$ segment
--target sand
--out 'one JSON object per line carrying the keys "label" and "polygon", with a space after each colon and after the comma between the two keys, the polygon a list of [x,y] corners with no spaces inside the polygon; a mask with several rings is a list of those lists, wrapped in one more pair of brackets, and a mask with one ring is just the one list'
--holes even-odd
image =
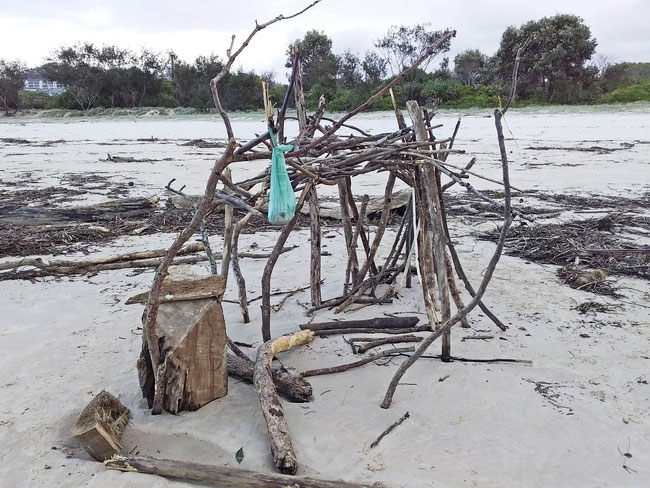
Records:
{"label": "sand", "polygon": [[[472,358],[512,358],[533,360],[533,364],[446,363],[423,358],[406,373],[389,410],[378,407],[401,358],[382,365],[371,364],[340,374],[309,378],[315,390],[313,403],[283,404],[300,464],[299,474],[356,481],[380,481],[391,487],[648,486],[650,475],[650,285],[646,280],[619,278],[622,300],[597,296],[561,285],[555,267],[503,256],[484,300],[510,328],[501,334],[480,311],[472,313],[472,331],[454,328],[452,354]],[[243,468],[273,471],[265,427],[252,386],[230,380],[229,394],[196,412],[152,417],[141,398],[134,364],[140,349],[140,305],[124,306],[127,297],[149,288],[153,271],[115,270],[93,276],[30,281],[0,281],[0,487],[143,487],[192,486],[146,475],[108,471],[79,448],[67,431],[78,413],[103,388],[115,394],[134,414],[123,439],[126,452],[237,467],[235,452],[243,446]],[[133,180],[130,195],[165,195],[161,189],[173,176],[197,193],[218,150],[178,146],[190,138],[221,138],[223,130],[217,119],[151,118],[126,120],[1,120],[0,137],[24,137],[33,145],[0,144],[1,190],[61,185],[64,174],[104,174],[114,182]],[[516,141],[507,141],[513,163],[512,182],[516,187],[559,193],[641,196],[650,190],[650,120],[642,106],[623,110],[513,111],[506,121]],[[480,159],[475,169],[489,176],[499,176],[493,122],[481,112],[465,117],[457,145],[470,153],[453,159],[462,165],[474,154]],[[350,348],[341,337],[328,337],[280,356],[284,366],[299,371],[354,361]],[[478,231],[493,228],[496,223],[454,218],[451,226],[470,279],[477,283],[495,246],[475,238]],[[307,231],[294,232],[288,243],[300,246],[279,258],[271,288],[286,290],[309,284]],[[341,255],[344,241],[340,228],[324,229],[323,296],[338,296],[342,287]],[[391,304],[366,308],[342,315],[346,320],[406,312],[426,318],[419,288],[414,286]],[[236,340],[260,344],[259,301],[251,304],[251,324],[243,324],[236,304],[223,303],[229,335]],[[304,314],[310,291],[295,294],[272,318],[272,332],[277,335],[297,330],[297,325],[310,320]],[[106,246],[91,248],[94,254],[161,248],[172,242],[173,234],[123,237]],[[264,260],[241,259],[250,298],[258,297]],[[623,306],[613,314],[582,315],[573,307],[589,299]],[[240,250],[272,248],[277,232],[243,235]],[[394,127],[390,114],[375,114],[360,118],[358,125],[381,132]],[[249,136],[264,124],[253,116],[235,117],[235,133]],[[366,177],[355,184],[355,193],[382,194],[382,179]],[[372,450],[369,443],[408,410],[410,417]],[[155,162],[122,164],[98,161],[107,154],[155,159]],[[109,199],[110,190],[101,189],[64,205]],[[234,167],[235,179],[258,173],[264,163]],[[622,150],[597,152],[538,149],[542,147],[570,148],[595,146]],[[493,340],[460,340],[470,334],[494,334]],[[456,114],[442,113],[446,132],[452,128]],[[236,299],[235,281],[230,279],[226,299]],[[324,310],[314,320],[342,318]],[[206,265],[196,265],[192,272],[208,273]],[[487,182],[475,182],[478,188],[495,188]],[[568,211],[552,221],[576,216]],[[214,248],[221,248],[219,236],[213,236]],[[43,148],[44,141],[66,140]],[[136,141],[153,136],[159,141]]]}

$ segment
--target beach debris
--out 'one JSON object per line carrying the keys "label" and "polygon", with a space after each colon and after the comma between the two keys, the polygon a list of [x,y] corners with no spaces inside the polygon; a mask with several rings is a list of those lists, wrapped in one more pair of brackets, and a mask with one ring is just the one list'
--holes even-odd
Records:
{"label": "beach debris", "polygon": [[[216,399],[225,396],[228,390],[226,348],[227,339],[221,301],[225,288],[225,279],[217,275],[195,280],[165,280],[159,290],[159,306],[154,330],[163,359],[155,374],[151,364],[149,354],[143,351],[137,363],[142,392],[154,414],[159,414],[163,409],[173,414],[195,410]],[[140,294],[130,299],[130,303],[139,303],[146,300],[147,294]]]}
{"label": "beach debris", "polygon": [[102,462],[121,451],[120,439],[130,416],[130,410],[121,404],[118,398],[106,391],[102,391],[85,407],[71,428],[71,433],[80,444],[83,449],[95,460]]}
{"label": "beach debris", "polygon": [[[283,370],[273,369],[272,374],[273,381],[278,392],[285,398],[293,402],[302,403],[311,401],[313,393],[312,386],[305,379],[298,375],[295,375]],[[255,362],[248,358],[227,354],[228,375],[237,378],[252,384],[253,382]]]}
{"label": "beach debris", "polygon": [[583,315],[587,314],[608,313],[613,313],[624,308],[620,305],[615,305],[602,303],[590,300],[588,300],[576,306],[575,308],[579,313]]}
{"label": "beach debris", "polygon": [[377,446],[382,439],[388,434],[410,417],[408,410],[399,420],[392,424],[384,431],[379,435],[377,439],[370,444],[371,449]]}
{"label": "beach debris", "polygon": [[136,158],[128,156],[115,156],[107,153],[107,158],[99,161],[103,161],[117,163],[124,163],[145,162],[153,162],[156,160],[145,158]]}
{"label": "beach debris", "polygon": [[326,330],[351,329],[366,329],[407,328],[413,327],[419,322],[419,318],[414,316],[407,317],[380,317],[369,319],[341,321],[324,322],[320,323],[311,323],[299,325],[302,330],[311,330],[315,332]]}
{"label": "beach debris", "polygon": [[[424,338],[410,334],[405,335],[390,336],[378,339],[372,338],[353,338],[347,339],[347,342],[352,345],[353,352],[361,354],[372,348],[387,344],[407,343],[416,342],[421,342]],[[362,342],[365,344],[356,345],[357,342]]]}
{"label": "beach debris", "polygon": [[363,358],[354,362],[332,367],[310,370],[302,372],[302,376],[305,377],[330,374],[343,372],[375,361],[382,358],[403,355],[414,352],[416,348],[412,347],[407,347],[403,348],[394,348],[385,350]]}
{"label": "beach debris", "polygon": [[265,342],[258,350],[254,374],[254,387],[259,399],[262,412],[266,423],[273,459],[277,468],[284,474],[296,474],[298,467],[298,462],[292,444],[288,426],[278,394],[272,376],[271,362],[277,354],[307,343],[313,340],[315,336],[313,332],[308,330],[304,330],[291,335],[284,336]]}
{"label": "beach debris", "polygon": [[614,297],[620,297],[613,285],[613,281],[607,279],[607,274],[603,269],[589,270],[572,264],[560,268],[557,272],[558,276],[563,280],[564,284],[568,284],[571,288]]}
{"label": "beach debris", "polygon": [[420,326],[415,326],[419,321],[419,317],[378,317],[380,318],[357,320],[303,324],[298,327],[304,330],[313,330],[317,336],[323,336],[352,333],[403,334],[430,331],[430,326],[426,325]]}
{"label": "beach debris", "polygon": [[162,476],[168,478],[219,487],[225,486],[255,488],[286,488],[290,487],[303,488],[380,488],[384,485],[377,483],[365,484],[317,479],[309,477],[257,472],[243,469],[202,464],[144,456],[124,455],[116,455],[104,462],[106,468],[128,472],[135,472]]}
{"label": "beach debris", "polygon": [[235,458],[238,464],[241,464],[244,458],[244,454],[243,445],[235,454]]}
{"label": "beach debris", "polygon": [[208,141],[198,138],[200,139],[193,139],[179,145],[182,146],[188,146],[202,148],[219,148],[224,149],[227,145],[227,141]]}

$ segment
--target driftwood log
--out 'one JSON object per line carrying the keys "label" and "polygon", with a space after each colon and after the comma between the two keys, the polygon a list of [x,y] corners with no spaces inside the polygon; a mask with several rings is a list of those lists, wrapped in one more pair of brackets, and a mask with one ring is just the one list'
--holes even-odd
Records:
{"label": "driftwood log", "polygon": [[[273,370],[272,373],[273,381],[278,392],[280,394],[292,402],[302,403],[311,401],[313,392],[312,387],[305,379],[300,376],[294,375],[285,371]],[[252,384],[253,383],[255,363],[252,360],[228,354],[227,357],[228,375],[235,377]]]}
{"label": "driftwood log", "polygon": [[297,459],[294,453],[287,422],[272,377],[271,361],[279,353],[309,342],[314,339],[314,333],[310,331],[301,331],[289,336],[284,336],[265,342],[258,351],[254,375],[254,386],[259,398],[261,407],[266,423],[271,447],[271,451],[275,465],[283,474],[295,474],[298,467]]}
{"label": "driftwood log", "polygon": [[351,329],[371,329],[375,328],[380,329],[397,329],[414,327],[419,321],[419,317],[379,317],[377,318],[360,320],[340,321],[318,323],[304,324],[299,326],[302,330],[321,331],[328,330]]}
{"label": "driftwood log", "polygon": [[106,391],[102,391],[85,407],[71,428],[71,433],[77,440],[85,451],[94,459],[98,461],[104,461],[119,452],[122,448],[119,442],[125,427],[129,420],[130,410],[122,405],[116,397]]}
{"label": "driftwood log", "polygon": [[211,486],[222,487],[263,488],[381,488],[381,484],[360,484],[341,481],[333,481],[286,475],[256,472],[237,468],[216,466],[142,456],[123,456],[117,455],[104,462],[107,468],[121,471],[151,474],[184,481],[195,482]]}

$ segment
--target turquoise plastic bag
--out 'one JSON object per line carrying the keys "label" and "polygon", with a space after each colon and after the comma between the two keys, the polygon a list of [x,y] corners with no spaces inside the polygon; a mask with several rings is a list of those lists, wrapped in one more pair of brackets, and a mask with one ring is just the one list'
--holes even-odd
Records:
{"label": "turquoise plastic bag", "polygon": [[268,213],[268,219],[273,224],[284,224],[290,221],[294,216],[296,204],[294,193],[286,168],[284,153],[293,149],[293,145],[278,145],[272,131],[269,131],[273,145],[271,170],[270,189]]}

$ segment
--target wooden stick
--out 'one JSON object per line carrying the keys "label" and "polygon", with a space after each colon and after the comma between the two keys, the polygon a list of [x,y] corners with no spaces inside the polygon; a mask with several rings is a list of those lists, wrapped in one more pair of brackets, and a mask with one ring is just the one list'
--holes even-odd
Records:
{"label": "wooden stick", "polygon": [[321,304],[322,300],[321,295],[321,234],[318,196],[315,186],[310,189],[309,200],[310,222],[311,250],[310,268],[311,288],[311,302],[313,306],[317,306]]}
{"label": "wooden stick", "polygon": [[117,455],[105,462],[106,468],[128,472],[135,472],[156,475],[184,481],[196,482],[217,487],[266,488],[286,488],[290,487],[305,488],[381,488],[379,484],[370,485],[317,479],[305,477],[281,475],[277,474],[256,472],[238,468],[207,465],[181,461],[155,458],[147,456]]}
{"label": "wooden stick", "polygon": [[361,333],[390,334],[407,334],[419,332],[427,332],[431,330],[429,325],[423,325],[409,328],[394,328],[396,329],[388,328],[383,329],[363,328],[357,328],[335,329],[314,331],[318,337],[339,334]]}
{"label": "wooden stick", "polygon": [[275,246],[265,266],[262,277],[262,304],[261,308],[262,314],[262,337],[265,342],[271,340],[270,325],[270,321],[271,309],[270,298],[271,276],[275,265],[280,254],[282,248],[296,224],[305,201],[310,192],[313,183],[310,181],[303,190],[296,205],[294,217],[284,226],[279,236]]}
{"label": "wooden stick", "polygon": [[[224,205],[224,227],[223,254],[221,266],[221,275],[227,279],[229,272],[231,258],[233,239],[232,241],[233,233],[233,205]],[[231,172],[230,168],[226,168],[222,175],[222,180],[232,181]]]}
{"label": "wooden stick", "polygon": [[[238,246],[241,233],[253,216],[254,212],[250,210],[242,219],[235,224],[233,231],[231,252],[233,272],[237,281],[240,310],[242,314],[243,323],[250,323],[250,318],[247,297],[246,282],[240,267]],[[260,191],[255,207],[256,211],[260,209],[266,201],[266,192],[269,184],[265,183]]]}
{"label": "wooden stick", "polygon": [[284,474],[295,474],[298,468],[297,458],[294,453],[287,422],[272,377],[271,361],[279,353],[309,342],[314,339],[314,333],[310,331],[301,331],[292,335],[280,337],[274,340],[266,341],[258,350],[254,374],[254,387],[258,395],[261,407],[266,423],[271,447],[271,451],[275,465]]}
{"label": "wooden stick", "polygon": [[[357,283],[358,265],[358,260],[356,250],[356,246],[353,242],[353,237],[352,224],[350,216],[350,211],[345,187],[346,183],[344,179],[338,183],[338,187],[341,215],[341,223],[343,228],[348,256],[348,262],[347,267],[350,271],[352,284],[354,285]],[[349,282],[347,274],[346,276],[343,293],[348,294],[348,288]]]}
{"label": "wooden stick", "polygon": [[[167,249],[157,249],[159,250],[144,251],[82,259],[83,260],[65,260],[55,259],[45,260],[39,256],[35,258],[31,257],[13,261],[7,261],[0,263],[0,271],[12,269],[13,270],[23,266],[30,266],[42,269],[49,267],[74,268],[81,268],[112,263],[134,261],[152,258],[161,257],[166,254]],[[204,247],[203,243],[199,242],[190,244],[182,248],[178,251],[177,255],[185,255],[203,251]]]}
{"label": "wooden stick", "polygon": [[[350,209],[352,218],[357,221],[361,220],[363,221],[357,208],[352,191],[351,178],[348,176],[344,178],[348,204]],[[370,251],[370,244],[368,240],[368,237],[365,232],[360,232],[361,240],[366,254],[366,258],[368,258]],[[376,275],[378,271],[373,259],[370,263],[370,270],[371,274]]]}
{"label": "wooden stick", "polygon": [[302,373],[303,377],[332,374],[346,371],[350,369],[355,368],[385,357],[409,353],[415,351],[415,347],[407,347],[405,348],[395,348],[386,350],[363,358],[357,361],[333,367],[309,370]]}
{"label": "wooden stick", "polygon": [[[374,239],[366,260],[359,271],[357,278],[357,282],[362,282],[364,279],[376,254],[384,234],[390,214],[390,206],[392,199],[392,191],[395,181],[395,173],[390,171],[385,190],[384,198],[384,202],[381,219],[378,225]],[[341,304],[336,308],[335,313],[340,313],[358,298],[366,289],[372,285],[372,281],[365,286],[360,286]]]}
{"label": "wooden stick", "polygon": [[[504,221],[499,239],[492,257],[486,269],[476,294],[467,305],[444,323],[428,337],[423,341],[414,354],[401,364],[390,383],[381,406],[383,408],[389,408],[392,402],[393,395],[400,380],[408,369],[421,357],[431,344],[447,330],[451,329],[461,318],[473,310],[480,301],[491,279],[504,247],[507,234],[513,219],[511,211],[511,196],[508,160],[501,119],[510,105],[515,95],[516,89],[517,75],[521,53],[529,42],[530,38],[517,50],[513,73],[513,85],[508,102],[503,110],[495,109],[494,113],[497,136],[500,151],[504,186]],[[451,358],[443,356],[443,360]]]}
{"label": "wooden stick", "polygon": [[[432,328],[437,327],[434,315],[434,311],[431,306],[434,291],[430,280],[433,280],[430,263],[425,262],[432,259],[428,247],[433,246],[433,259],[435,263],[435,277],[437,282],[443,322],[450,318],[449,291],[448,287],[447,270],[445,263],[444,247],[446,241],[440,211],[440,200],[442,196],[438,192],[434,168],[430,165],[421,165],[416,168],[416,184],[419,189],[419,199],[425,219],[422,225],[421,233],[428,233],[430,227],[432,243],[428,244],[428,237],[425,236],[424,247],[419,254],[421,271],[423,276],[422,284],[428,311]],[[416,140],[421,141],[428,140],[428,137],[421,108],[416,101],[408,101],[407,106],[416,132]],[[443,337],[442,356],[449,356],[451,348],[450,334],[446,333]]]}
{"label": "wooden stick", "polygon": [[339,321],[316,323],[303,324],[299,326],[302,330],[310,330],[315,331],[345,329],[370,328],[406,328],[415,326],[419,322],[419,318],[414,316],[408,317],[381,317],[370,319],[343,321]]}
{"label": "wooden stick", "polygon": [[[347,250],[350,257],[354,253],[355,259],[348,259],[345,276],[344,294],[348,292],[350,281],[350,275],[354,276],[355,281],[358,274],[358,263],[356,259],[356,249],[359,235],[363,233],[363,227],[365,219],[366,211],[369,200],[369,197],[366,193],[363,197],[359,214],[351,242],[351,249]],[[354,264],[357,268],[352,268]],[[353,281],[353,285],[357,284]]]}
{"label": "wooden stick", "polygon": [[[386,337],[374,340],[367,337],[367,343],[357,346],[356,347],[356,352],[361,354],[372,348],[387,344],[404,343],[416,342],[420,342],[424,339],[422,337],[411,335],[400,335],[402,336]],[[362,338],[355,338],[354,339],[350,339],[347,341],[351,343],[356,342],[360,342]]]}
{"label": "wooden stick", "polygon": [[371,449],[377,446],[382,439],[393,430],[398,426],[402,424],[404,421],[410,417],[409,412],[406,412],[399,420],[389,426],[385,431],[380,434],[376,440],[371,443],[370,447]]}
{"label": "wooden stick", "polygon": [[[461,310],[465,306],[454,278],[452,266],[451,261],[446,251],[445,250],[444,262],[445,260],[446,271],[448,282],[448,287],[452,298],[455,304],[457,310]],[[470,324],[466,316],[461,321],[461,327],[466,328],[470,328]]]}
{"label": "wooden stick", "polygon": [[[293,402],[302,403],[311,401],[313,392],[312,387],[305,379],[300,376],[284,371],[273,370],[272,375],[273,381],[278,393]],[[240,357],[229,354],[227,356],[228,374],[252,384],[253,382],[255,363],[246,356]]]}

